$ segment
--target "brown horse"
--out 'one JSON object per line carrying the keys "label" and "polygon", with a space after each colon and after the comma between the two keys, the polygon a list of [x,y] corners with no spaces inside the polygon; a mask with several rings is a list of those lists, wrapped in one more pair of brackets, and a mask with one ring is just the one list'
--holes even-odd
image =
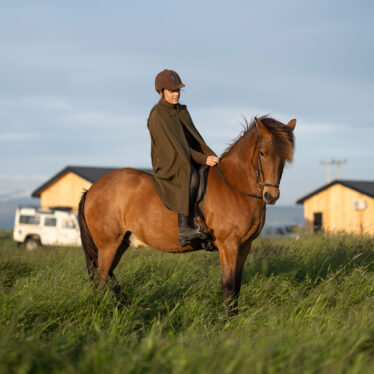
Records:
{"label": "brown horse", "polygon": [[[293,132],[297,120],[292,120],[286,125],[265,116],[248,123],[242,133],[222,155],[219,169],[211,168],[208,175],[206,194],[203,204],[203,208],[206,224],[212,232],[215,246],[219,249],[221,268],[221,285],[226,307],[231,312],[237,312],[237,302],[241,285],[242,270],[252,242],[261,232],[265,219],[266,204],[274,204],[279,197],[279,185],[285,162],[293,160],[294,146]],[[79,205],[79,219],[82,242],[91,279],[98,285],[109,280],[116,294],[123,300],[125,296],[112,273],[128,246],[148,246],[166,252],[184,252],[202,248],[197,245],[180,248],[177,237],[177,213],[166,209],[155,191],[151,175],[135,169],[126,168],[111,172],[98,180],[83,195]]]}

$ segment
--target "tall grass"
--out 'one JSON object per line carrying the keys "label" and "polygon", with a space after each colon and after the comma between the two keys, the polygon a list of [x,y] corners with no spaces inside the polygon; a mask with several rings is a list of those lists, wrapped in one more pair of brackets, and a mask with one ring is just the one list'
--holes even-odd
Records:
{"label": "tall grass", "polygon": [[177,255],[160,253],[151,249],[128,249],[116,270],[117,278],[129,297],[130,306],[120,309],[109,291],[102,290],[96,294],[88,280],[82,249],[77,248],[51,248],[30,252],[18,249],[8,234],[0,233],[0,373],[223,373],[374,373],[374,242],[371,238],[344,235],[306,236],[297,241],[289,240],[273,241],[257,240],[247,260],[240,299],[240,310],[237,316],[230,318],[223,315],[218,254],[205,252]]}

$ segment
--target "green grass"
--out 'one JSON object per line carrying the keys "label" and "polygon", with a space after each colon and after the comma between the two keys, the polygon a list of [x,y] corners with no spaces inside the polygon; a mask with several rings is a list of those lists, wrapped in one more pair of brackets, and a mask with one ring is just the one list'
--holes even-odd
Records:
{"label": "green grass", "polygon": [[19,248],[12,242],[10,233],[0,232],[0,373],[231,373],[374,373],[374,262],[373,239],[347,235],[325,236],[305,236],[299,240],[257,241],[246,263],[238,315],[229,319],[223,314],[218,253],[201,252],[181,255],[166,254],[150,249],[128,249],[116,270],[117,277],[130,299],[129,308],[119,309],[112,295],[104,290],[95,293],[89,283],[82,250],[78,248],[48,248],[29,253]]}

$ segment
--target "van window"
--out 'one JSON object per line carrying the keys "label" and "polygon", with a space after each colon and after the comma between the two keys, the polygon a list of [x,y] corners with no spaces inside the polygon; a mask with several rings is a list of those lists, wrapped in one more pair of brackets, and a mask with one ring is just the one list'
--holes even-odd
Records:
{"label": "van window", "polygon": [[44,221],[44,225],[47,226],[51,227],[55,227],[57,222],[57,219],[53,217],[46,217]]}
{"label": "van window", "polygon": [[276,228],[275,231],[275,233],[279,235],[283,235],[284,233],[283,229],[281,228]]}
{"label": "van window", "polygon": [[40,216],[33,216],[25,215],[21,215],[19,219],[19,223],[22,224],[39,225],[40,221]]}
{"label": "van window", "polygon": [[64,218],[62,222],[62,227],[65,228],[72,228],[72,229],[76,227],[76,226],[72,218]]}
{"label": "van window", "polygon": [[271,235],[272,231],[273,230],[269,227],[268,227],[264,229],[264,234],[267,235]]}

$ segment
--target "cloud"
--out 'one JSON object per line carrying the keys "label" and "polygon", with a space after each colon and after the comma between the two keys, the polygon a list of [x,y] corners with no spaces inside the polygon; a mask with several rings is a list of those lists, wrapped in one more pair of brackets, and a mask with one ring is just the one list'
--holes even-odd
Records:
{"label": "cloud", "polygon": [[6,175],[2,174],[4,175],[0,175],[0,200],[3,201],[7,200],[10,198],[17,197],[30,196],[31,192],[38,187],[47,180],[51,176],[41,175]]}
{"label": "cloud", "polygon": [[336,132],[341,130],[344,125],[341,125],[330,123],[312,122],[304,121],[298,121],[301,122],[297,128],[297,134],[301,136],[303,136],[308,135],[312,133],[315,134],[319,134],[319,136],[325,135],[327,134]]}
{"label": "cloud", "polygon": [[[373,164],[361,160],[374,158],[372,145],[374,116],[372,93],[374,89],[373,50],[367,47],[374,37],[374,28],[371,21],[372,5],[360,7],[353,3],[315,1],[310,3],[289,1],[264,3],[216,1],[215,16],[210,18],[211,5],[192,0],[188,7],[178,2],[148,4],[146,10],[141,2],[105,4],[67,1],[46,5],[41,1],[0,4],[0,61],[1,83],[0,89],[1,157],[3,174],[28,173],[51,175],[69,164],[104,165],[135,165],[140,167],[150,165],[149,138],[146,123],[149,112],[158,99],[153,87],[155,74],[166,67],[177,70],[186,84],[181,100],[187,104],[197,127],[207,142],[219,154],[243,130],[240,124],[243,115],[250,120],[254,115],[268,114],[285,123],[293,118],[297,118],[295,164],[292,170],[295,180],[310,184],[318,172],[305,175],[305,169],[319,168],[320,157],[351,157],[346,169],[365,176],[373,174]],[[179,14],[179,27],[170,32],[170,17]],[[13,189],[24,188],[14,179]]]}
{"label": "cloud", "polygon": [[26,141],[30,141],[34,140],[38,138],[37,134],[33,133],[29,133],[25,132],[19,133],[10,132],[10,133],[1,134],[0,141],[1,142],[13,142]]}
{"label": "cloud", "polygon": [[91,110],[93,111],[84,111],[66,115],[61,118],[62,121],[67,124],[71,124],[83,126],[96,126],[101,127],[106,129],[112,127],[133,127],[139,124],[140,120],[139,116],[123,115],[109,112],[99,111]]}

